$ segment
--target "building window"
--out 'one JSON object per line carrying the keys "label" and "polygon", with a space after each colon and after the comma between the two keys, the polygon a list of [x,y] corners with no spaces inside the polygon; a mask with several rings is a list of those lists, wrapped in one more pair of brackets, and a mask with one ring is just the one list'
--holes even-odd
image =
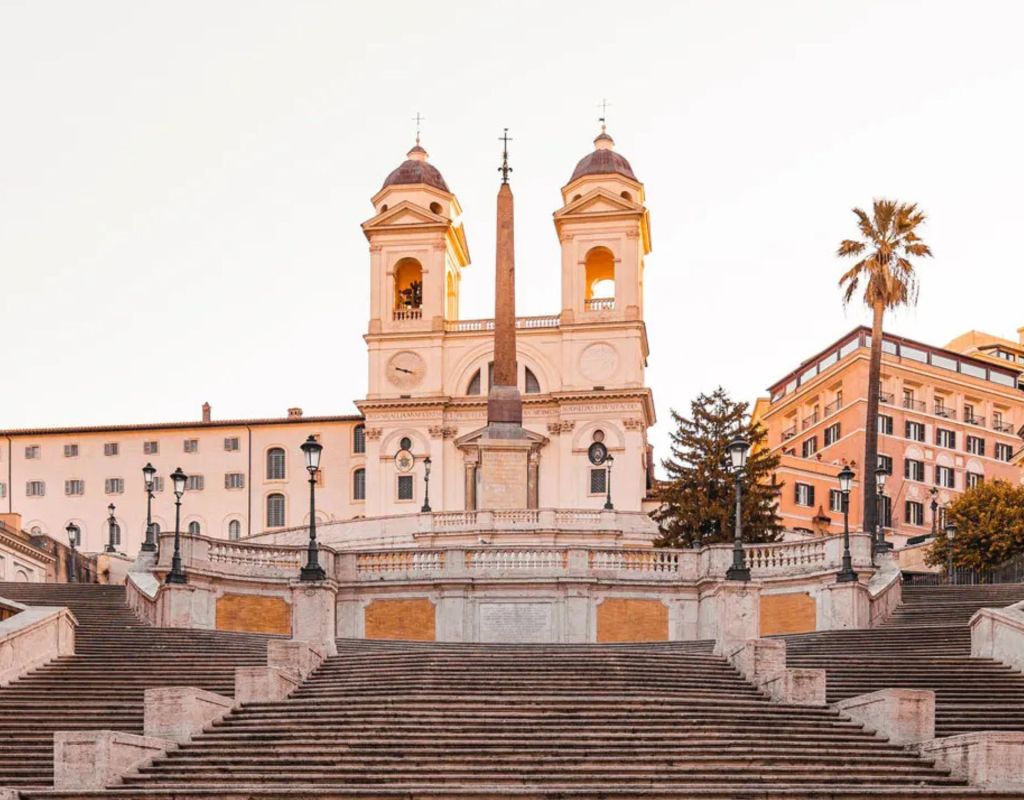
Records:
{"label": "building window", "polygon": [[412,440],[408,437],[403,437],[399,443],[399,448],[402,450],[411,450],[412,446]]}
{"label": "building window", "polygon": [[837,422],[827,427],[824,431],[824,445],[827,447],[837,442],[841,435],[841,424]]}
{"label": "building window", "polygon": [[892,505],[891,498],[886,495],[880,495],[881,517],[883,527],[890,528],[892,527]]}
{"label": "building window", "polygon": [[191,475],[187,477],[186,488],[189,491],[203,491],[205,483],[203,475]]}
{"label": "building window", "polygon": [[224,450],[228,452],[237,452],[240,448],[240,441],[238,437],[226,437],[224,440]]}
{"label": "building window", "polygon": [[25,446],[25,460],[38,460],[41,454],[41,450],[39,445]]}
{"label": "building window", "polygon": [[30,481],[26,483],[26,497],[41,497],[45,496],[45,482],[41,481]]}
{"label": "building window", "polygon": [[1009,462],[1013,456],[1013,449],[1011,445],[1002,443],[997,443],[995,447],[995,458],[1000,461]]}
{"label": "building window", "polygon": [[886,415],[879,415],[878,420],[878,433],[888,435],[893,435],[893,417]]}
{"label": "building window", "polygon": [[352,498],[356,501],[364,501],[366,497],[366,475],[365,468],[358,468],[352,472]]}
{"label": "building window", "polygon": [[923,461],[910,459],[905,459],[905,478],[910,480],[922,482],[925,480],[925,466]]}
{"label": "building window", "polygon": [[236,472],[225,474],[225,489],[245,489],[245,477],[244,473]]}
{"label": "building window", "polygon": [[966,448],[967,452],[974,455],[983,456],[985,455],[985,440],[980,437],[972,436],[968,435],[966,438]]}
{"label": "building window", "polygon": [[153,481],[153,489],[154,493],[164,491],[164,478],[159,476],[154,476]]}
{"label": "building window", "polygon": [[905,521],[911,525],[920,526],[924,525],[924,507],[923,503],[912,501],[906,501],[905,506]]}
{"label": "building window", "polygon": [[951,430],[938,428],[936,431],[936,444],[941,447],[955,449],[956,445],[956,432]]}
{"label": "building window", "polygon": [[119,453],[119,444],[116,442],[104,443],[104,456],[117,456]]}
{"label": "building window", "polygon": [[982,474],[973,472],[966,472],[966,484],[968,488],[975,488],[981,485],[984,481],[984,477]]}
{"label": "building window", "polygon": [[190,535],[201,535],[201,524],[197,521],[188,522],[188,526],[187,530]]}
{"label": "building window", "polygon": [[183,442],[183,449],[184,453],[193,454],[198,452],[199,448],[197,439],[185,439]]}
{"label": "building window", "polygon": [[121,544],[121,527],[116,521],[112,524],[108,523],[107,530],[108,540],[112,545],[117,546]]}
{"label": "building window", "polygon": [[6,498],[7,492],[6,483],[0,483],[0,499]]}
{"label": "building window", "polygon": [[479,368],[473,375],[467,387],[466,394],[470,396],[480,395],[482,392],[482,388],[481,384],[482,380],[481,375],[482,374]]}
{"label": "building window", "polygon": [[228,527],[228,538],[231,540],[238,540],[241,535],[241,524],[239,520],[230,520]]}
{"label": "building window", "polygon": [[400,501],[408,501],[413,499],[414,495],[413,475],[399,475],[397,485],[397,499]]}
{"label": "building window", "polygon": [[68,496],[80,496],[84,495],[84,480],[73,479],[65,481],[65,494]]}
{"label": "building window", "polygon": [[811,457],[817,450],[817,437],[814,436],[809,438],[802,443],[802,455],[805,459]]}
{"label": "building window", "polygon": [[275,447],[268,450],[266,458],[266,480],[285,480],[285,461],[286,457],[284,448]]}
{"label": "building window", "polygon": [[936,485],[946,488],[955,488],[955,474],[953,468],[944,466],[935,466],[935,481]]}
{"label": "building window", "polygon": [[893,474],[893,460],[891,456],[882,454],[878,454],[878,467],[882,468],[886,474],[891,475]]}
{"label": "building window", "polygon": [[540,383],[534,373],[527,367],[525,367],[525,393],[528,394],[541,393]]}
{"label": "building window", "polygon": [[79,448],[78,444],[68,444],[64,446],[64,455],[66,458],[77,457],[79,454]]}
{"label": "building window", "polygon": [[603,495],[607,493],[607,472],[605,468],[589,469],[589,493],[593,495]]}
{"label": "building window", "polygon": [[109,478],[105,480],[105,494],[122,494],[124,491],[124,482],[123,478]]}
{"label": "building window", "polygon": [[831,489],[829,493],[829,505],[830,511],[841,513],[843,512],[843,502],[844,496],[843,492],[837,489]]}
{"label": "building window", "polygon": [[906,421],[906,438],[910,440],[921,442],[925,442],[925,427],[924,423],[918,422]]}
{"label": "building window", "polygon": [[366,446],[365,425],[359,423],[353,430],[353,453],[361,454],[366,452]]}
{"label": "building window", "polygon": [[162,529],[160,524],[156,522],[153,522],[152,525],[154,533],[154,537],[160,534]]}
{"label": "building window", "polygon": [[157,441],[145,441],[143,444],[143,451],[145,455],[154,455],[159,453],[159,445]]}
{"label": "building window", "polygon": [[801,483],[795,483],[795,501],[797,505],[809,507],[813,507],[814,504],[815,490],[812,485]]}

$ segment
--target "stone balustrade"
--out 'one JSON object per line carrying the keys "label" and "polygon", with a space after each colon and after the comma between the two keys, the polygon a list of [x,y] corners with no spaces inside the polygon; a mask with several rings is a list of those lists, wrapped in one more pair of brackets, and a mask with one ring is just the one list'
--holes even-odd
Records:
{"label": "stone balustrade", "polygon": [[77,622],[71,611],[67,607],[27,606],[8,600],[2,600],[3,607],[16,612],[0,622],[0,686],[4,686],[30,671],[57,658],[73,654]]}

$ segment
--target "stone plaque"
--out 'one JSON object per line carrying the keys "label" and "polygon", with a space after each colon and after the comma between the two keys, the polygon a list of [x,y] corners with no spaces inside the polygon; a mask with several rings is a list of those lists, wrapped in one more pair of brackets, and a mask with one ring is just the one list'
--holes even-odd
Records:
{"label": "stone plaque", "polygon": [[553,604],[546,602],[488,602],[479,604],[479,641],[486,643],[545,643],[554,641],[553,626]]}
{"label": "stone plaque", "polygon": [[525,509],[528,504],[527,479],[528,449],[492,449],[481,442],[481,475],[480,496],[478,504],[479,509]]}

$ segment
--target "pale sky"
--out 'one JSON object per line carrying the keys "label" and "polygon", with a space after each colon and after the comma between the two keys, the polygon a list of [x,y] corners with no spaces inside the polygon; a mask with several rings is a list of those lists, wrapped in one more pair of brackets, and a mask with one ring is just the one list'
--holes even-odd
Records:
{"label": "pale sky", "polygon": [[805,358],[869,317],[859,304],[844,312],[835,283],[844,265],[832,255],[839,240],[856,232],[850,208],[882,195],[919,203],[930,217],[923,233],[937,256],[922,266],[920,306],[890,319],[889,330],[939,346],[970,327],[1014,338],[1024,319],[1016,233],[1024,216],[1024,47],[1024,2],[811,1],[805,2],[417,2],[0,0],[0,307],[3,329],[0,428],[195,419],[206,400],[218,418],[278,416],[294,405],[311,414],[352,413],[367,384],[363,335],[368,314],[368,253],[359,224],[372,215],[369,199],[413,143],[415,112],[424,114],[423,143],[462,203],[473,263],[464,274],[462,316],[492,315],[494,210],[502,126],[512,129],[519,314],[557,313],[559,250],[551,218],[576,161],[592,149],[599,100],[609,98],[608,129],[646,187],[654,245],[646,270],[646,315],[651,346],[648,376],[660,419],[652,439],[664,457],[669,411],[719,384],[750,401]]}

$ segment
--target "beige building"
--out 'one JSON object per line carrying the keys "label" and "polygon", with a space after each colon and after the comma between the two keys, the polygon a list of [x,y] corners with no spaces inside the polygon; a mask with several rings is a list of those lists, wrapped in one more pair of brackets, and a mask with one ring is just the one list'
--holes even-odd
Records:
{"label": "beige building", "polygon": [[[231,539],[262,531],[304,525],[308,520],[308,485],[299,445],[312,434],[325,446],[316,506],[323,521],[412,514],[425,507],[426,459],[430,457],[429,504],[432,511],[458,511],[473,507],[479,474],[468,436],[484,426],[493,354],[493,320],[460,318],[460,289],[473,271],[459,201],[418,143],[372,198],[373,216],[362,226],[369,243],[370,292],[367,329],[368,393],[356,402],[360,415],[305,417],[296,408],[280,419],[216,420],[205,406],[202,421],[0,431],[0,508],[22,514],[27,530],[60,537],[70,521],[81,527],[83,549],[97,551],[109,541],[108,504],[114,504],[116,548],[134,555],[145,531],[146,500],[141,469],[149,461],[159,470],[152,517],[162,531],[174,529],[174,507],[169,475],[179,465],[191,478],[182,506],[182,530]],[[523,398],[523,426],[538,444],[531,467],[540,475],[532,504],[541,508],[601,509],[610,489],[616,510],[640,512],[651,481],[647,430],[655,421],[652,396],[644,381],[648,346],[643,314],[643,271],[651,240],[643,185],[603,130],[561,191],[562,205],[554,211],[554,228],[561,245],[560,302],[549,316],[516,318],[519,389]],[[614,457],[614,470],[588,462],[588,447],[600,439]],[[521,279],[547,279],[556,267],[544,264],[542,273],[522,270]]]}

